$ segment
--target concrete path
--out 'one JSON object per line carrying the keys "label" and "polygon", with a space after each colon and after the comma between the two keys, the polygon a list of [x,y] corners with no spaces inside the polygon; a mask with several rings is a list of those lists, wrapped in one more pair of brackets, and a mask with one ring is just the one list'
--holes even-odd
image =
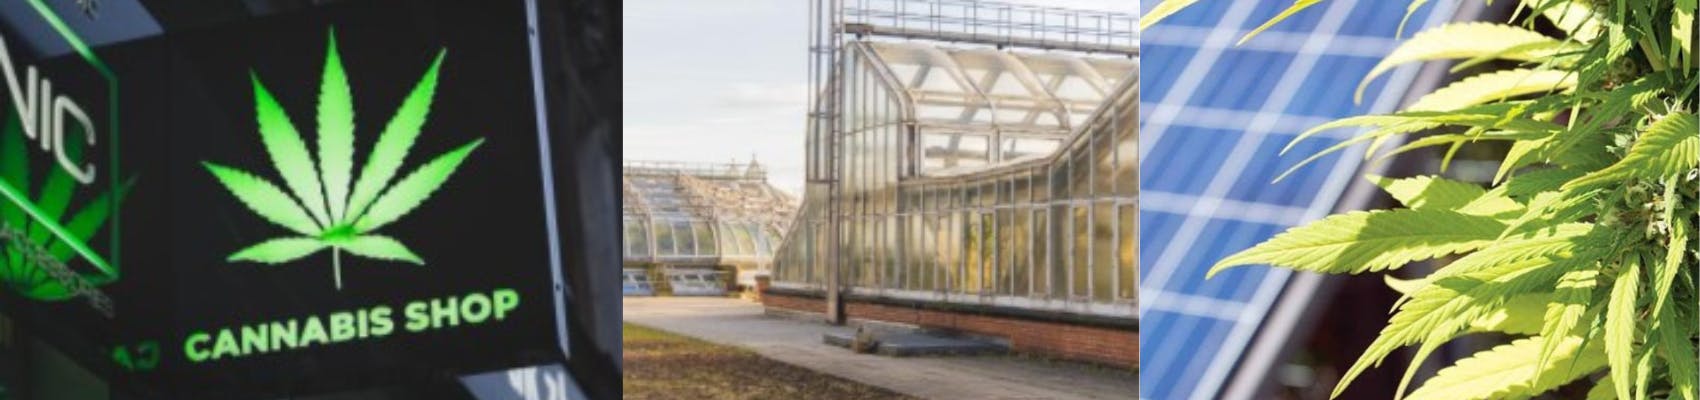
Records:
{"label": "concrete path", "polygon": [[1132,399],[1137,397],[1137,376],[1132,371],[1007,356],[981,356],[897,358],[859,354],[821,343],[822,333],[851,329],[796,319],[765,316],[760,304],[731,298],[627,297],[623,304],[624,321],[718,343],[746,348],[768,358],[922,398],[943,399]]}

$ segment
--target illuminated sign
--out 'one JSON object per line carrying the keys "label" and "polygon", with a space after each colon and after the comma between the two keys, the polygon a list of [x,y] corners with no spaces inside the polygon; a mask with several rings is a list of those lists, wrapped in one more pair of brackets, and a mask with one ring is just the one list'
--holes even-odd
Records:
{"label": "illuminated sign", "polygon": [[[76,16],[73,3],[0,2],[0,87],[0,233],[0,310],[135,398],[276,398],[562,362],[566,357],[561,257],[584,250],[559,238],[552,206],[538,70],[524,2],[365,0],[232,14],[195,7],[173,8],[158,32],[119,37],[87,21],[65,24],[54,13]],[[161,11],[130,0],[105,0],[100,23],[131,27]]]}
{"label": "illuminated sign", "polygon": [[[115,318],[117,308],[111,298],[97,287],[118,280],[116,228],[124,192],[118,185],[116,151],[109,160],[100,160],[99,144],[116,142],[116,76],[39,0],[30,0],[31,14],[50,26],[57,44],[77,49],[80,62],[48,69],[22,58],[12,39],[0,32],[0,78],[7,93],[0,100],[0,154],[0,256],[0,280],[16,295],[33,301],[58,302],[79,297],[104,318]],[[107,126],[98,125],[90,106],[106,107]],[[107,164],[109,175],[101,185],[96,162]]]}
{"label": "illuminated sign", "polygon": [[228,260],[273,264],[288,263],[327,249],[331,252],[336,289],[341,290],[341,252],[369,258],[423,265],[424,261],[402,242],[374,232],[418,207],[445,182],[483,140],[475,140],[435,158],[403,177],[396,174],[426,122],[445,53],[441,51],[376,141],[357,182],[353,180],[355,129],[351,91],[332,35],[319,93],[317,157],[310,155],[307,146],[285,112],[256,76],[253,83],[260,135],[274,167],[282,175],[287,192],[255,174],[209,162],[203,163],[216,179],[255,214],[300,236],[269,239],[231,254]]}

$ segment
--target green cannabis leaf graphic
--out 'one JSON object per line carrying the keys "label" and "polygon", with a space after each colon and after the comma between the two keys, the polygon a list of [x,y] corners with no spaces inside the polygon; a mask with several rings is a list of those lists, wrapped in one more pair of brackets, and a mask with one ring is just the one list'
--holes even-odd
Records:
{"label": "green cannabis leaf graphic", "polygon": [[[73,191],[76,186],[74,179],[62,169],[52,168],[39,188],[32,186],[28,153],[30,145],[21,131],[22,126],[17,114],[8,112],[0,126],[0,184],[22,196],[28,196],[33,187],[40,192],[31,202],[36,212],[61,224],[71,240],[55,235],[47,225],[31,218],[28,211],[17,204],[0,200],[0,231],[0,236],[12,239],[0,241],[0,281],[27,298],[46,301],[60,301],[74,297],[78,294],[45,270],[50,267],[42,263],[67,263],[75,254],[73,247],[83,244],[74,244],[66,240],[90,241],[108,220],[115,201],[121,201],[129,185],[120,186],[115,197],[111,191],[101,193],[73,213],[69,213],[70,220],[63,219],[70,210]],[[86,277],[92,284],[103,284],[112,281],[114,276],[92,274]]]}
{"label": "green cannabis leaf graphic", "polygon": [[318,160],[317,164],[281,106],[256,76],[251,74],[260,135],[271,160],[284,181],[287,192],[254,174],[208,162],[202,162],[223,186],[260,217],[302,236],[271,239],[230,254],[228,261],[248,261],[275,265],[293,261],[327,248],[331,249],[336,288],[341,289],[340,256],[343,251],[368,258],[424,264],[423,260],[396,239],[372,233],[406,214],[421,204],[447,180],[472,151],[483,143],[482,137],[434,158],[398,181],[390,184],[424,125],[436,87],[438,71],[447,50],[441,51],[383,130],[350,193],[354,137],[354,112],[349,85],[339,57],[334,32],[330,36],[318,104]]}

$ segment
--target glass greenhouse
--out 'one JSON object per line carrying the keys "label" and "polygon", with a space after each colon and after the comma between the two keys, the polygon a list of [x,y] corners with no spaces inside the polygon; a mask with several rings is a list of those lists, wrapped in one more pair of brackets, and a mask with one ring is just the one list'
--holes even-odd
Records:
{"label": "glass greenhouse", "polygon": [[651,277],[661,281],[665,276],[700,276],[696,274],[662,274],[658,271],[676,269],[716,269],[734,273],[739,285],[753,285],[755,276],[767,274],[786,227],[795,216],[796,204],[794,198],[766,183],[766,170],[758,163],[703,164],[641,161],[625,163],[623,170],[623,222],[624,264],[629,268],[646,268],[657,274]]}
{"label": "glass greenhouse", "polygon": [[[1022,50],[972,44],[856,36],[845,39],[826,61],[818,78],[832,88],[820,91],[808,141],[809,179],[800,216],[775,262],[773,287],[822,294],[835,284],[829,277],[837,263],[845,295],[1130,319],[1136,318],[1135,219],[1137,184],[1135,143],[1139,85],[1137,51],[1066,51],[1066,46]],[[850,27],[859,15],[882,22],[881,27],[902,26],[903,14],[862,13],[849,9]],[[1071,32],[1100,32],[1079,27],[1066,27]],[[1024,40],[1041,42],[1043,31]],[[1129,25],[1125,39],[1134,39]]]}

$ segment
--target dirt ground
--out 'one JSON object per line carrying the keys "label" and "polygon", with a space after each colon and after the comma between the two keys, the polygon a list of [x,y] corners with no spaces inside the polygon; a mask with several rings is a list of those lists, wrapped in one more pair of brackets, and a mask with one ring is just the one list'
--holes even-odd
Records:
{"label": "dirt ground", "polygon": [[626,323],[623,327],[623,394],[626,399],[870,399],[914,399],[894,392],[767,359],[743,349],[719,345]]}

